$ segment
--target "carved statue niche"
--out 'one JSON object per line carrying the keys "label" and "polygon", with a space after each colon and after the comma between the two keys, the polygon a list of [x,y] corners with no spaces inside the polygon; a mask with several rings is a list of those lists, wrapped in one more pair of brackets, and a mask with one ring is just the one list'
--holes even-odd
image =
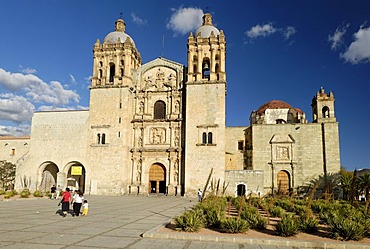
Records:
{"label": "carved statue niche", "polygon": [[152,128],[151,130],[151,134],[150,139],[151,137],[151,143],[154,144],[161,144],[165,143],[165,129],[163,128]]}
{"label": "carved statue niche", "polygon": [[142,101],[140,101],[138,110],[139,112],[139,114],[143,114],[144,112],[144,102]]}
{"label": "carved statue niche", "polygon": [[145,83],[144,84],[142,87],[143,90],[155,90],[156,86],[156,85],[153,79],[153,77],[150,73],[150,75],[147,75],[144,80]]}
{"label": "carved statue niche", "polygon": [[179,114],[180,110],[180,105],[179,101],[176,101],[174,105],[174,112],[175,114]]}
{"label": "carved statue niche", "polygon": [[174,146],[179,146],[179,141],[180,137],[179,133],[179,129],[180,128],[176,127],[174,133],[174,138],[175,136],[174,141]]}
{"label": "carved statue niche", "polygon": [[136,177],[136,181],[140,186],[141,182],[142,168],[142,160],[140,159],[137,164],[137,170]]}

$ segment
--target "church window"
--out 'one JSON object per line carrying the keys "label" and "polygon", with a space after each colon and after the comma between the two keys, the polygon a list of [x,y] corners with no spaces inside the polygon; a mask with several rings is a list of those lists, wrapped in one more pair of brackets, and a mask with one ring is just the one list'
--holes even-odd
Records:
{"label": "church window", "polygon": [[105,144],[106,136],[104,132],[101,137],[101,144]]}
{"label": "church window", "polygon": [[101,135],[99,134],[97,134],[97,144],[100,144],[101,139]]}
{"label": "church window", "polygon": [[212,132],[209,132],[208,135],[208,144],[212,144],[213,142],[213,136]]}
{"label": "church window", "polygon": [[202,143],[205,144],[207,143],[207,136],[206,132],[203,132],[202,137]]}
{"label": "church window", "polygon": [[13,148],[11,152],[11,155],[14,156],[15,154],[15,148]]}
{"label": "church window", "polygon": [[166,104],[162,101],[157,101],[154,106],[154,119],[165,119],[166,113]]}
{"label": "church window", "polygon": [[330,117],[329,112],[329,108],[326,106],[322,108],[322,118],[329,118]]}
{"label": "church window", "polygon": [[119,117],[119,123],[121,123],[121,117]]}
{"label": "church window", "polygon": [[194,79],[192,80],[196,81],[197,79],[197,65],[193,65],[193,73]]}
{"label": "church window", "polygon": [[99,79],[102,78],[102,69],[99,69],[98,79],[99,77]]}
{"label": "church window", "polygon": [[103,62],[101,60],[99,63],[100,68],[101,67],[103,67]]}
{"label": "church window", "polygon": [[238,150],[243,150],[244,142],[242,141],[238,141]]}
{"label": "church window", "polygon": [[115,66],[112,62],[112,64],[110,64],[110,71],[109,82],[113,82],[115,74]]}
{"label": "church window", "polygon": [[118,132],[118,136],[119,138],[121,134],[119,133],[121,132]]}

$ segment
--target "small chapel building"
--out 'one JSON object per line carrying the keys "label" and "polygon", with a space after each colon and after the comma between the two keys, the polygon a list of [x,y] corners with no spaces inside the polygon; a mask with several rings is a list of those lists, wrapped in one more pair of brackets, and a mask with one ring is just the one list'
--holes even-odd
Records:
{"label": "small chapel building", "polygon": [[133,38],[126,33],[126,24],[121,18],[116,21],[114,31],[107,34],[102,42],[98,39],[93,47],[93,70],[90,88],[90,101],[89,110],[36,112],[33,117],[30,137],[0,137],[0,158],[15,163],[17,167],[15,189],[20,190],[26,186],[32,191],[37,190],[48,191],[53,184],[80,190],[87,194],[101,195],[148,194],[161,194],[185,196],[195,196],[198,188],[203,188],[211,171],[213,180],[227,184],[226,195],[243,195],[251,193],[263,195],[273,192],[289,193],[306,184],[316,176],[331,172],[340,172],[340,162],[338,124],[335,116],[334,95],[321,88],[312,99],[313,123],[308,123],[305,114],[300,110],[281,100],[273,100],[262,105],[250,115],[250,126],[226,127],[225,117],[226,101],[226,38],[224,32],[213,25],[211,14],[207,13],[203,17],[203,23],[194,34],[190,33],[187,43],[187,66],[161,57],[142,64],[141,56]]}

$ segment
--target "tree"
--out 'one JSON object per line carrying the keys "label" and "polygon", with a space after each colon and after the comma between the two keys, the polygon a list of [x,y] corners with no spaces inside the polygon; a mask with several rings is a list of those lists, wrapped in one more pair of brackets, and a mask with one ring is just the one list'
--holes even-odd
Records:
{"label": "tree", "polygon": [[340,177],[339,173],[326,173],[328,174],[320,175],[309,182],[311,186],[315,186],[315,190],[320,190],[320,192],[324,194],[325,199],[328,199],[334,195],[334,189],[338,187],[340,182]]}
{"label": "tree", "polygon": [[0,184],[1,184],[3,189],[7,190],[15,188],[14,187],[15,176],[16,170],[16,165],[12,163],[11,163],[4,160],[0,161]]}
{"label": "tree", "polygon": [[343,199],[348,201],[350,195],[349,195],[352,183],[353,176],[348,174],[341,174],[340,182],[342,190],[343,190]]}

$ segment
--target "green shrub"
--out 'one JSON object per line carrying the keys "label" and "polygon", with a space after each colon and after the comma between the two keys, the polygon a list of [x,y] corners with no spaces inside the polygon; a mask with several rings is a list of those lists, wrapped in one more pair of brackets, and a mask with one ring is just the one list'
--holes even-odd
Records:
{"label": "green shrub", "polygon": [[0,190],[0,195],[4,195],[5,194],[5,190]]}
{"label": "green shrub", "polygon": [[12,190],[7,190],[5,193],[4,197],[6,196],[10,196],[8,198],[15,196],[14,195]]}
{"label": "green shrub", "polygon": [[207,227],[213,227],[217,228],[220,227],[221,222],[225,217],[225,211],[227,203],[226,204],[226,199],[221,197],[210,197],[212,198],[207,198],[197,205],[196,205],[195,209],[197,210],[199,209],[203,213],[204,219],[204,225]]}
{"label": "green shrub", "polygon": [[303,214],[305,215],[301,215],[299,219],[299,229],[304,232],[309,233],[313,233],[317,231],[318,231],[318,227],[319,223],[318,219],[315,216],[311,215],[307,215]]}
{"label": "green shrub", "polygon": [[16,190],[12,190],[12,196],[18,195],[18,192]]}
{"label": "green shrub", "polygon": [[221,230],[227,233],[241,233],[246,232],[249,228],[249,224],[247,221],[240,218],[230,217],[228,217],[221,222]]}
{"label": "green shrub", "polygon": [[282,208],[287,211],[292,212],[294,211],[294,203],[289,199],[284,198],[282,199],[278,199],[276,202],[276,206],[278,206]]}
{"label": "green shrub", "polygon": [[253,207],[247,207],[247,208],[242,210],[240,216],[240,217],[248,222],[251,228],[256,229],[262,229],[266,228],[267,224],[267,219],[262,217],[261,216],[258,211],[257,208]]}
{"label": "green shrub", "polygon": [[175,218],[175,225],[178,230],[186,231],[187,232],[196,232],[200,230],[203,226],[204,219],[202,214],[199,209],[197,210],[189,210],[185,212],[181,215]]}
{"label": "green shrub", "polygon": [[28,198],[29,197],[31,193],[30,193],[29,189],[23,189],[20,194],[21,198]]}
{"label": "green shrub", "polygon": [[269,209],[269,213],[270,213],[272,217],[281,217],[285,216],[286,212],[284,209],[279,206],[271,206]]}
{"label": "green shrub", "polygon": [[43,193],[41,191],[37,190],[35,192],[34,190],[33,196],[36,197],[43,197]]}
{"label": "green shrub", "polygon": [[298,223],[296,219],[291,215],[286,215],[277,223],[276,228],[276,234],[280,236],[287,237],[295,235],[298,233]]}
{"label": "green shrub", "polygon": [[361,220],[356,215],[350,216],[352,215],[343,215],[334,213],[328,217],[327,222],[331,229],[331,233],[332,237],[343,240],[358,240],[362,239],[365,235],[367,231],[368,227],[365,226],[369,224],[366,220],[367,219]]}
{"label": "green shrub", "polygon": [[303,205],[294,205],[294,212],[299,215],[305,214],[307,209],[307,206]]}

